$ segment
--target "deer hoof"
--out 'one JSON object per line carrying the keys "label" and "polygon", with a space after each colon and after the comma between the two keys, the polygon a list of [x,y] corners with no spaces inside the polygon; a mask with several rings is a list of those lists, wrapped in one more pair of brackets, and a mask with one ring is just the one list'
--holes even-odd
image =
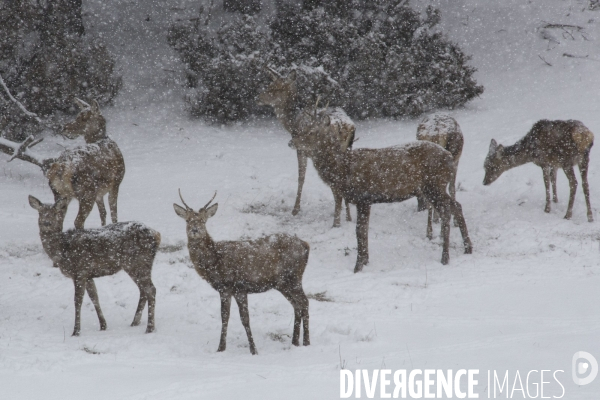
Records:
{"label": "deer hoof", "polygon": [[220,345],[217,350],[217,352],[224,352],[226,350],[226,346],[223,345],[223,346]]}
{"label": "deer hoof", "polygon": [[594,220],[594,219],[592,215],[593,214],[590,214],[586,217],[588,217],[588,222],[593,222]]}
{"label": "deer hoof", "polygon": [[295,216],[299,213],[300,209],[298,208],[294,208],[292,211],[292,215]]}
{"label": "deer hoof", "polygon": [[131,327],[134,327],[140,325],[140,321],[135,320],[131,323]]}
{"label": "deer hoof", "polygon": [[464,254],[472,254],[473,250],[472,246],[470,243],[465,245],[465,250]]}
{"label": "deer hoof", "polygon": [[80,336],[80,332],[78,331],[74,331],[72,334],[73,337],[76,337]]}
{"label": "deer hoof", "polygon": [[297,346],[297,347],[300,346],[299,340],[297,339],[292,341],[292,345]]}
{"label": "deer hoof", "polygon": [[251,347],[250,350],[251,354],[254,355],[258,355],[258,353],[256,349],[257,348]]}
{"label": "deer hoof", "polygon": [[441,263],[443,265],[447,265],[449,262],[449,255],[448,253],[444,253],[442,256]]}
{"label": "deer hoof", "polygon": [[101,324],[100,329],[102,331],[106,331],[107,327],[107,325],[105,324]]}
{"label": "deer hoof", "polygon": [[145,334],[146,332],[146,334],[154,332],[155,328],[153,327],[147,327]]}
{"label": "deer hoof", "polygon": [[354,273],[357,273],[362,271],[364,266],[368,263],[364,261],[357,261],[356,265],[355,266]]}
{"label": "deer hoof", "polygon": [[572,213],[567,213],[564,218],[564,219],[569,220],[572,218]]}
{"label": "deer hoof", "polygon": [[310,344],[310,340],[306,339],[303,341],[303,346],[309,346]]}
{"label": "deer hoof", "polygon": [[546,213],[550,213],[551,209],[549,205],[545,207],[544,212]]}
{"label": "deer hoof", "polygon": [[553,200],[554,203],[558,203],[558,198],[556,197],[554,197]]}
{"label": "deer hoof", "polygon": [[341,225],[342,224],[338,221],[336,222],[334,222],[332,227],[335,228],[339,228]]}

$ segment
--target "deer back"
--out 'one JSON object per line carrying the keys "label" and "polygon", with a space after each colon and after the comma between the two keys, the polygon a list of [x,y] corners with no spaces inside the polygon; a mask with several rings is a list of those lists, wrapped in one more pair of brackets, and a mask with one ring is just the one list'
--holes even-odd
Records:
{"label": "deer back", "polygon": [[378,149],[360,149],[349,151],[345,157],[346,180],[344,194],[353,201],[367,201],[371,203],[391,202],[402,201],[418,194],[428,185],[435,186],[443,186],[449,182],[454,168],[454,161],[452,155],[440,146],[426,141],[419,141],[404,145]]}
{"label": "deer back", "polygon": [[464,143],[464,138],[460,127],[455,119],[446,114],[436,114],[434,115],[425,117],[418,126],[416,136],[418,140],[430,141],[439,145],[450,152],[457,163],[461,155]]}
{"label": "deer back", "polygon": [[221,284],[230,287],[235,286],[253,293],[262,292],[270,289],[284,286],[301,281],[308,258],[309,250],[309,244],[296,237],[284,234],[277,234],[250,241],[225,241],[216,243],[216,249],[220,256]]}
{"label": "deer back", "polygon": [[110,275],[114,274],[122,269],[132,270],[139,266],[147,266],[149,261],[153,259],[161,240],[160,233],[138,222],[122,222],[95,229],[71,230],[62,233],[60,249],[61,257],[58,266],[64,274],[71,276],[83,273],[92,278]]}
{"label": "deer back", "polygon": [[116,143],[110,139],[106,138],[95,143],[64,151],[50,166],[46,173],[51,188],[56,192],[68,197],[78,197],[85,193],[102,191],[106,190],[116,182],[120,182],[124,178],[125,168],[124,159]]}

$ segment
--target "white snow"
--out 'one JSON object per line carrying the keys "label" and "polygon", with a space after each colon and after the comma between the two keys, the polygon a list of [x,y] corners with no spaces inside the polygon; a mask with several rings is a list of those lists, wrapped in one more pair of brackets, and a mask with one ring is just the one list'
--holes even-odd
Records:
{"label": "white snow", "polygon": [[[459,166],[457,199],[461,202],[474,246],[473,255],[463,255],[459,229],[452,227],[450,265],[440,265],[441,241],[425,239],[426,213],[416,213],[416,201],[372,207],[370,230],[370,264],[359,274],[352,273],[356,256],[355,223],[342,222],[341,228],[332,229],[333,195],[309,167],[299,216],[290,215],[296,192],[296,154],[287,146],[289,135],[275,120],[221,127],[187,119],[172,72],[173,57],[162,40],[144,53],[138,42],[125,40],[115,48],[125,74],[124,89],[114,107],[103,109],[109,136],[119,144],[128,168],[119,195],[120,221],[140,221],[161,233],[162,243],[152,275],[157,289],[156,332],[144,335],[146,311],[140,327],[130,328],[138,298],[137,287],[124,273],[95,280],[109,330],[100,332],[93,306],[86,295],[80,338],[69,337],[74,321],[73,286],[43,252],[38,234],[37,213],[27,203],[28,193],[47,203],[53,198],[44,177],[36,166],[16,160],[0,168],[0,392],[5,399],[285,399],[339,399],[339,366],[351,369],[480,369],[480,398],[487,398],[484,371],[565,370],[559,375],[568,399],[595,399],[600,391],[600,379],[587,386],[576,386],[571,379],[571,356],[582,349],[600,357],[600,212],[600,149],[592,148],[589,176],[595,223],[588,223],[580,184],[571,221],[563,220],[569,192],[565,175],[559,172],[559,201],[548,215],[543,212],[545,198],[541,169],[530,164],[507,172],[489,187],[483,187],[483,163],[492,137],[502,144],[513,144],[539,119],[578,119],[600,136],[600,55],[600,11],[582,10],[587,2],[556,0],[481,2],[474,0],[438,0],[448,32],[472,57],[485,93],[462,110],[447,111],[461,126],[466,142]],[[311,347],[292,347],[293,309],[277,291],[249,296],[251,324],[259,356],[251,356],[235,304],[232,308],[226,352],[216,354],[221,326],[219,295],[193,271],[188,257],[184,222],[174,214],[172,203],[180,201],[176,189],[181,188],[189,204],[202,205],[218,189],[219,212],[206,225],[215,240],[251,239],[278,232],[295,234],[312,245],[304,280],[305,291],[313,297],[332,301],[310,300]],[[135,3],[113,0],[87,4],[89,16],[100,15],[95,28],[109,39],[118,33],[106,15],[144,25],[149,37],[159,37],[162,11],[166,21],[170,5],[136,2],[138,20],[125,14]],[[384,121],[357,122],[358,147],[385,147],[414,141],[418,120]],[[537,30],[543,21],[584,26],[590,41],[562,38],[550,51]],[[38,145],[36,151],[52,154],[84,143],[57,138]],[[72,227],[78,204],[72,201],[64,229]],[[94,209],[85,226],[100,226],[98,212]],[[565,54],[590,55],[587,59],[561,56]]]}

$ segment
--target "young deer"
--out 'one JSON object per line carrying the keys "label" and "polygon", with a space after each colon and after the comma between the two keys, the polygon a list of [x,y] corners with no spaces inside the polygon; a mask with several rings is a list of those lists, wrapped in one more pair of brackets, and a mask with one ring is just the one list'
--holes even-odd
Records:
{"label": "young deer", "polygon": [[[455,217],[461,230],[466,254],[472,253],[472,247],[460,204],[449,196],[446,191],[454,170],[454,161],[451,154],[436,144],[424,141],[419,141],[405,145],[378,149],[361,149],[344,151],[326,131],[329,122],[326,115],[320,126],[304,135],[300,135],[293,139],[294,146],[312,158],[315,167],[326,184],[339,190],[349,202],[356,205],[358,214],[356,231],[358,246],[358,255],[354,272],[359,272],[368,262],[368,229],[371,204],[400,202],[416,196],[421,196],[438,211],[442,220],[442,235],[443,239],[442,264],[449,263],[449,222],[451,214]],[[430,236],[431,220],[428,224],[428,236]]]}
{"label": "young deer", "polygon": [[[296,70],[292,71],[287,77],[283,77],[273,69],[267,68],[273,80],[266,90],[258,96],[258,104],[273,106],[277,118],[288,132],[294,137],[310,129],[313,122],[313,118],[308,111],[299,109],[297,105],[298,92],[296,85]],[[354,140],[355,125],[341,108],[326,108],[319,111],[330,115],[330,124],[328,132],[339,140],[340,145],[345,149],[351,149]],[[296,215],[300,210],[300,203],[307,165],[307,158],[303,151],[297,150],[298,164],[298,187],[296,199],[292,214]],[[333,227],[340,227],[340,216],[342,209],[342,194],[333,191],[335,206]],[[346,200],[346,220],[351,221],[350,209]],[[313,112],[317,113],[318,101]]]}
{"label": "young deer", "polygon": [[587,209],[587,217],[589,222],[593,222],[593,215],[590,202],[587,176],[590,153],[594,138],[593,133],[579,121],[574,120],[560,121],[540,120],[534,124],[530,131],[521,139],[511,146],[498,145],[494,139],[491,140],[489,151],[484,163],[485,175],[483,184],[488,185],[495,181],[502,173],[512,168],[531,162],[542,168],[546,192],[546,201],[545,212],[549,213],[551,209],[550,190],[551,182],[553,187],[553,197],[554,203],[558,201],[556,193],[556,176],[558,168],[562,168],[569,181],[570,191],[570,197],[565,219],[571,219],[577,185],[577,181],[573,166],[578,165],[580,170]]}
{"label": "young deer", "polygon": [[271,289],[277,289],[293,305],[295,317],[292,344],[298,347],[301,321],[304,329],[303,344],[309,346],[309,303],[302,287],[302,279],[309,255],[309,244],[294,236],[278,234],[251,241],[230,241],[214,242],[207,231],[205,222],[216,214],[218,203],[208,207],[215,196],[203,207],[197,213],[185,203],[180,193],[180,198],[185,207],[174,204],[175,213],[186,221],[189,253],[197,273],[211,285],[219,293],[221,300],[222,329],[218,351],[224,351],[226,347],[226,338],[232,295],[237,302],[242,323],[246,331],[251,353],[257,354],[250,327],[247,294],[264,292]]}
{"label": "young deer", "polygon": [[48,180],[56,201],[61,199],[70,200],[75,197],[79,202],[79,211],[75,220],[75,227],[82,230],[95,202],[99,209],[102,225],[106,224],[106,211],[103,198],[107,193],[112,222],[117,223],[117,201],[119,188],[125,173],[125,166],[123,157],[116,143],[109,138],[106,133],[106,122],[100,111],[98,103],[94,100],[90,105],[76,98],[76,103],[82,108],[74,121],[65,125],[62,134],[72,139],[82,135],[86,141],[86,145],[69,150],[65,150],[58,158],[42,159],[32,154],[28,149],[39,142],[29,138],[21,144],[12,143],[4,139],[0,142],[0,150],[13,155],[12,159],[17,158],[33,163],[39,166]]}
{"label": "young deer", "polygon": [[93,279],[114,274],[123,270],[133,279],[140,291],[140,298],[132,326],[139,325],[146,303],[148,303],[148,323],[146,333],[154,332],[155,323],[155,300],[156,290],[152,282],[151,275],[154,260],[161,238],[159,233],[138,222],[123,222],[96,229],[62,231],[63,222],[69,201],[65,199],[59,199],[54,205],[44,204],[34,197],[29,195],[29,205],[40,213],[38,221],[43,248],[54,264],[64,275],[72,279],[75,287],[75,323],[73,336],[80,335],[80,323],[81,307],[86,290],[97,312],[101,330],[106,330],[106,321],[101,310],[95,284]]}

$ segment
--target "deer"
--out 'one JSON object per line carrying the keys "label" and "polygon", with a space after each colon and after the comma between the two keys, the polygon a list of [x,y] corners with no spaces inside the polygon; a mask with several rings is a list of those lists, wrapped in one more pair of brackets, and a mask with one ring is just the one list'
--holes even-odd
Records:
{"label": "deer", "polygon": [[[464,143],[464,138],[460,127],[456,120],[447,114],[435,114],[426,117],[418,124],[416,136],[417,140],[423,140],[432,142],[439,145],[451,153],[453,157],[455,166],[454,172],[449,184],[449,193],[453,200],[456,200],[456,180],[458,165],[461,156]],[[423,199],[419,196],[418,212],[428,208],[431,214],[433,211],[432,207],[427,207]],[[438,216],[434,215],[433,219],[437,221]],[[455,226],[457,226],[456,219]]]}
{"label": "deer", "polygon": [[[338,139],[340,145],[345,149],[351,149],[354,139],[356,127],[352,121],[340,107],[329,108],[327,103],[326,109],[318,110],[318,98],[313,110],[299,109],[297,105],[298,101],[298,92],[296,84],[296,69],[284,77],[272,68],[266,67],[267,72],[271,75],[272,81],[265,91],[258,96],[258,104],[272,106],[279,121],[293,138],[309,129],[317,112],[328,113],[330,120],[329,133]],[[297,215],[299,211],[307,164],[307,158],[303,151],[297,151],[298,167],[298,186],[295,204],[292,211],[292,215]],[[333,227],[340,227],[342,205],[342,194],[333,191],[335,206]],[[352,220],[348,203],[346,200],[346,221]]]}
{"label": "deer", "polygon": [[148,303],[148,321],[146,333],[152,333],[155,328],[155,306],[156,290],[151,277],[154,259],[161,241],[160,233],[138,222],[121,222],[94,229],[74,229],[63,232],[63,223],[69,202],[69,199],[61,198],[53,204],[45,204],[30,194],[28,204],[39,213],[38,222],[43,249],[63,275],[73,280],[75,291],[74,301],[75,305],[75,323],[72,336],[80,336],[81,307],[85,293],[87,292],[95,308],[99,320],[101,332],[107,329],[107,324],[101,309],[94,279],[115,274],[123,269],[128,274],[139,288],[140,296],[132,326],[140,325],[143,310]]}
{"label": "deer", "polygon": [[[443,246],[441,263],[445,265],[449,263],[449,221],[452,214],[457,221],[463,238],[465,254],[472,254],[472,245],[468,232],[461,205],[447,193],[447,187],[452,178],[454,169],[454,160],[452,154],[438,145],[427,141],[417,141],[409,144],[377,149],[363,148],[343,151],[334,138],[327,134],[328,116],[324,115],[315,127],[306,134],[296,136],[292,141],[295,148],[304,152],[311,158],[320,176],[326,184],[341,192],[346,199],[357,207],[357,219],[356,232],[358,251],[354,272],[360,272],[369,261],[368,242],[368,232],[371,204],[401,202],[416,196],[421,196],[441,215]],[[428,237],[431,237],[431,219],[428,221]]]}
{"label": "deer", "polygon": [[12,142],[2,138],[0,142],[0,151],[13,155],[10,161],[16,158],[38,165],[47,179],[56,201],[63,199],[71,200],[75,197],[79,202],[79,210],[75,220],[75,229],[84,229],[85,221],[89,215],[95,203],[98,207],[102,226],[106,225],[106,211],[103,198],[108,192],[108,201],[110,209],[112,223],[118,223],[117,208],[117,203],[119,187],[125,175],[125,164],[121,151],[115,142],[106,135],[106,120],[102,115],[97,101],[93,100],[91,105],[81,100],[76,98],[75,102],[80,107],[80,111],[74,120],[63,127],[61,134],[66,137],[72,139],[83,136],[87,144],[73,149],[66,150],[56,158],[43,159],[33,153],[30,149],[42,140],[30,137],[20,144]]}
{"label": "deer", "polygon": [[216,195],[203,207],[196,212],[186,204],[179,190],[179,196],[184,207],[173,203],[175,213],[186,221],[189,254],[196,271],[220,295],[222,326],[218,352],[225,351],[227,331],[232,295],[237,302],[241,320],[246,332],[251,354],[258,355],[250,327],[248,305],[248,294],[260,293],[273,289],[278,290],[290,302],[294,309],[294,324],[292,342],[293,346],[299,346],[300,329],[303,324],[303,346],[310,345],[309,333],[309,303],[302,286],[302,279],[308,260],[310,247],[308,243],[296,237],[285,234],[276,234],[253,240],[215,242],[208,233],[206,226],[207,220],[217,214],[218,202],[209,207]]}
{"label": "deer", "polygon": [[593,213],[591,207],[588,181],[587,176],[591,149],[593,145],[594,135],[582,122],[575,120],[541,120],[536,122],[528,133],[514,144],[510,146],[499,145],[493,138],[490,143],[489,150],[484,163],[485,175],[483,184],[487,186],[494,182],[506,171],[515,167],[531,162],[538,166],[542,169],[546,193],[546,200],[544,212],[549,213],[551,209],[551,200],[550,189],[552,185],[553,201],[558,202],[556,190],[557,169],[562,168],[569,182],[570,194],[567,210],[564,218],[568,220],[572,218],[572,212],[576,191],[578,185],[573,166],[578,165],[582,179],[582,183],[587,209],[587,218],[589,222],[593,222]]}

